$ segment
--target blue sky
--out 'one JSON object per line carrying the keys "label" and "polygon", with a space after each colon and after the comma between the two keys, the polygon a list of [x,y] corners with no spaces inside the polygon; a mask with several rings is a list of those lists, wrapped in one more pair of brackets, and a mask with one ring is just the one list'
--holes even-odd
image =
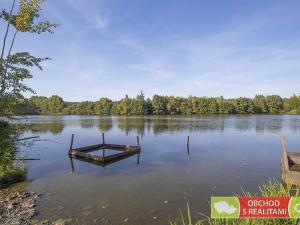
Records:
{"label": "blue sky", "polygon": [[[68,101],[96,100],[103,96],[113,99],[120,99],[126,94],[133,98],[142,89],[148,98],[154,94],[184,96],[192,95],[199,96],[217,96],[232,97],[245,96],[252,97],[256,94],[278,94],[284,97],[300,93],[300,1],[296,0],[277,1],[259,0],[228,0],[224,1],[210,0],[185,1],[179,0],[49,0],[44,4],[42,16],[60,24],[55,33],[36,36],[22,34],[18,38],[15,50],[31,50],[35,55],[52,57],[52,61],[44,63],[44,72],[35,71],[34,78],[27,82],[39,95],[47,96],[58,94]],[[2,3],[0,8],[7,7],[11,0],[0,0]]]}

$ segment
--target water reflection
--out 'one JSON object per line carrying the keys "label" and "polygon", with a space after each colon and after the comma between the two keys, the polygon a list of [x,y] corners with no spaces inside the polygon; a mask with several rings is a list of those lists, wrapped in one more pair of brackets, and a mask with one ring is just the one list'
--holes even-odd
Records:
{"label": "water reflection", "polygon": [[63,121],[57,120],[52,120],[50,124],[50,122],[34,123],[28,125],[28,129],[33,133],[45,133],[49,132],[54,135],[56,135],[62,133],[64,129],[65,125]]}
{"label": "water reflection", "polygon": [[[143,137],[144,136],[146,127],[149,122],[145,117],[122,117],[118,118],[118,128],[123,131],[127,136],[130,132],[135,131],[136,131],[136,133]],[[149,125],[148,128],[150,128]]]}
{"label": "water reflection", "polygon": [[101,132],[107,132],[113,128],[113,121],[111,117],[105,117],[98,120],[98,128],[99,128]]}
{"label": "water reflection", "polygon": [[[74,159],[80,161],[85,162],[91,164],[97,165],[98,166],[105,167],[112,164],[116,163],[127,158],[132,157],[135,155],[137,155],[137,157],[136,164],[139,165],[140,161],[140,153],[135,153],[133,154],[124,156],[108,162],[101,162],[90,160],[84,158],[73,156],[69,156],[71,164],[71,168],[73,173],[75,172]],[[103,151],[103,154],[105,154],[105,148]]]}
{"label": "water reflection", "polygon": [[[37,153],[41,160],[28,162],[28,178],[34,180],[29,189],[38,193],[53,193],[49,199],[46,195],[39,202],[38,209],[40,213],[37,219],[44,220],[55,217],[74,218],[80,224],[95,224],[95,220],[99,218],[111,218],[110,224],[123,224],[124,218],[129,218],[129,224],[138,225],[146,223],[159,225],[166,224],[166,221],[152,220],[153,216],[160,218],[175,218],[178,214],[178,209],[185,207],[186,202],[190,202],[194,214],[196,209],[204,213],[209,213],[209,205],[207,201],[213,195],[231,195],[235,193],[239,194],[242,187],[253,193],[258,193],[258,185],[272,177],[280,179],[280,163],[281,151],[279,143],[280,137],[284,135],[288,137],[291,149],[299,149],[300,116],[269,115],[251,116],[236,116],[160,117],[121,117],[73,116],[51,117],[36,117],[29,121],[34,132],[39,131],[42,139],[54,140],[37,146],[38,151],[28,151],[26,156],[35,158]],[[109,163],[101,164],[81,159],[69,158],[68,150],[70,145],[69,139],[72,133],[76,134],[75,146],[86,146],[99,143],[101,139],[100,132],[107,133],[107,142],[112,143],[122,143],[135,144],[135,135],[144,136],[141,142],[143,152],[141,158],[138,154]],[[87,216],[82,213],[87,206],[93,206],[91,213]],[[55,127],[60,127],[53,133],[62,132],[54,138],[51,133]],[[64,206],[64,210],[58,209],[58,205]],[[104,210],[103,206],[110,206],[109,210]],[[25,136],[33,136],[29,131]],[[70,175],[71,169],[75,174]],[[190,143],[187,136],[191,137]],[[107,150],[105,154],[111,153]],[[168,204],[163,203],[168,200]],[[104,154],[100,152],[95,154]]]}
{"label": "water reflection", "polygon": [[84,120],[80,120],[80,124],[81,128],[88,129],[93,127],[96,126],[96,120],[94,119],[82,119]]}
{"label": "water reflection", "polygon": [[300,116],[282,116],[263,115],[259,116],[213,116],[191,117],[172,117],[168,116],[138,117],[97,117],[93,116],[89,117],[79,117],[73,118],[72,122],[68,121],[68,117],[55,117],[55,119],[52,117],[45,118],[41,121],[32,121],[28,128],[34,133],[40,132],[44,133],[49,132],[53,134],[60,134],[66,126],[72,126],[79,123],[81,128],[86,129],[97,127],[102,132],[107,132],[115,128],[118,129],[127,135],[131,133],[136,133],[143,137],[148,132],[158,135],[168,132],[171,133],[182,131],[195,132],[193,131],[214,132],[222,133],[227,129],[233,129],[242,132],[253,130],[257,133],[271,132],[276,133],[280,132],[284,127],[288,127],[295,132],[300,132]]}
{"label": "water reflection", "polygon": [[299,132],[300,130],[300,118],[298,117],[294,117],[296,118],[292,118],[290,121],[290,125],[289,123],[291,130],[293,130],[295,132]]}

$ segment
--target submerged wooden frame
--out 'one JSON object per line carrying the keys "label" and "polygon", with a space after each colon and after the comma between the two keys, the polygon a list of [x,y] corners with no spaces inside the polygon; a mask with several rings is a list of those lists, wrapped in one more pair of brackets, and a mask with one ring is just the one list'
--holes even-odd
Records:
{"label": "submerged wooden frame", "polygon": [[282,140],[282,150],[281,165],[282,179],[286,184],[299,185],[300,185],[300,171],[294,170],[290,167],[297,165],[300,165],[300,153],[294,152],[288,152],[287,143],[287,141],[285,137],[283,137]]}
{"label": "submerged wooden frame", "polygon": [[[104,132],[102,135],[103,142],[100,144],[93,145],[77,148],[73,148],[74,134],[72,134],[71,143],[71,145],[69,151],[69,156],[72,158],[80,159],[84,161],[92,161],[98,164],[103,164],[103,165],[107,164],[111,162],[117,161],[123,158],[125,158],[132,155],[140,153],[141,149],[139,142],[139,138],[137,135],[137,146],[129,145],[105,144]],[[105,156],[105,149],[115,150],[120,151],[120,153],[112,154],[114,155]],[[92,152],[97,151],[102,149],[103,151],[103,155],[101,156],[92,154]]]}

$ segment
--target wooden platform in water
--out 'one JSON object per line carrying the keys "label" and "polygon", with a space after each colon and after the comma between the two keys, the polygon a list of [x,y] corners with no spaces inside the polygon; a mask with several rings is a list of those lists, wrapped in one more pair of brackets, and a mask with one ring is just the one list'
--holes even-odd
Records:
{"label": "wooden platform in water", "polygon": [[281,166],[282,178],[285,183],[290,184],[296,185],[300,185],[300,153],[294,152],[288,152],[287,143],[286,139],[284,138],[282,138],[282,149]]}
{"label": "wooden platform in water", "polygon": [[[139,143],[139,139],[137,136],[137,146],[130,145],[126,145],[108,144],[105,143],[104,134],[102,134],[103,142],[104,143],[100,144],[93,145],[77,148],[73,148],[73,146],[74,134],[72,134],[71,144],[69,152],[69,156],[73,158],[86,160],[91,161],[93,161],[97,163],[104,164],[120,159],[125,158],[134,154],[140,153],[141,149]],[[105,155],[105,150],[114,150],[118,151],[118,153],[110,155]],[[102,156],[100,155],[93,154],[93,152],[98,151],[100,150],[104,151],[103,152]]]}
{"label": "wooden platform in water", "polygon": [[79,157],[75,155],[69,155],[71,162],[71,167],[73,172],[75,172],[75,168],[74,166],[73,159],[78,160],[84,162],[90,163],[98,166],[105,167],[117,162],[126,158],[131,157],[135,155],[137,155],[137,164],[139,164],[140,154],[140,152],[136,152],[129,155],[128,154],[121,157],[116,157],[118,158],[107,161],[104,162],[92,160],[85,158]]}

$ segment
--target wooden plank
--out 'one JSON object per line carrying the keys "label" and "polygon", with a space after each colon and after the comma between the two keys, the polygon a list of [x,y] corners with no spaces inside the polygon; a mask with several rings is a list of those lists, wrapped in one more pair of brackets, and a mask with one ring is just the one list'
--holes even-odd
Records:
{"label": "wooden plank", "polygon": [[[104,167],[119,161],[123,159],[131,156],[135,154],[131,154],[129,155],[125,155],[127,156],[116,158],[118,159],[103,162],[92,160],[87,158],[79,157],[74,155],[70,155],[71,160],[73,158],[77,160],[79,160],[85,162],[92,163],[92,164]],[[136,154],[138,154],[137,152]]]}
{"label": "wooden plank", "polygon": [[71,138],[70,149],[74,148],[73,147],[74,135],[75,134],[72,134]]}
{"label": "wooden plank", "polygon": [[119,153],[112,155],[104,157],[90,154],[84,152],[72,150],[68,153],[72,156],[80,157],[83,158],[97,161],[102,162],[107,162],[128,156],[141,152],[138,150],[132,150],[124,152]]}
{"label": "wooden plank", "polygon": [[122,150],[126,151],[131,150],[140,150],[140,147],[138,146],[123,145],[107,144],[98,144],[94,145],[88,146],[72,149],[70,150],[81,151],[91,151],[95,150],[99,148],[104,148],[116,150]]}
{"label": "wooden plank", "polygon": [[294,152],[287,152],[287,155],[291,163],[296,164],[300,164],[300,153]]}
{"label": "wooden plank", "polygon": [[97,145],[92,145],[78,148],[74,149],[71,150],[80,151],[85,151],[101,148],[106,146],[103,144],[95,144]]}
{"label": "wooden plank", "polygon": [[282,177],[283,181],[287,184],[296,185],[300,185],[300,172],[298,171],[294,171],[290,169],[289,163],[294,164],[300,164],[300,153],[292,152],[288,152],[287,146],[287,142],[284,136],[282,139],[282,148],[281,167]]}
{"label": "wooden plank", "polygon": [[77,151],[72,151],[71,150],[70,155],[79,157],[92,160],[102,162],[104,161],[104,158],[100,156],[88,154],[88,153]]}
{"label": "wooden plank", "polygon": [[105,144],[105,146],[104,147],[109,149],[118,150],[137,150],[141,148],[139,146],[125,145],[109,144]]}
{"label": "wooden plank", "polygon": [[286,184],[299,185],[300,183],[300,173],[295,171],[289,171],[283,174],[284,181]]}
{"label": "wooden plank", "polygon": [[284,136],[282,139],[282,164],[283,168],[285,171],[289,171],[289,167],[287,153],[287,142]]}
{"label": "wooden plank", "polygon": [[30,139],[39,138],[39,136],[32,136],[30,137],[23,138],[19,139],[14,140],[16,141],[21,141]]}
{"label": "wooden plank", "polygon": [[133,150],[129,151],[123,152],[116,154],[104,157],[104,162],[108,162],[112,160],[114,160],[128,156],[135,154],[139,152],[138,150]]}

